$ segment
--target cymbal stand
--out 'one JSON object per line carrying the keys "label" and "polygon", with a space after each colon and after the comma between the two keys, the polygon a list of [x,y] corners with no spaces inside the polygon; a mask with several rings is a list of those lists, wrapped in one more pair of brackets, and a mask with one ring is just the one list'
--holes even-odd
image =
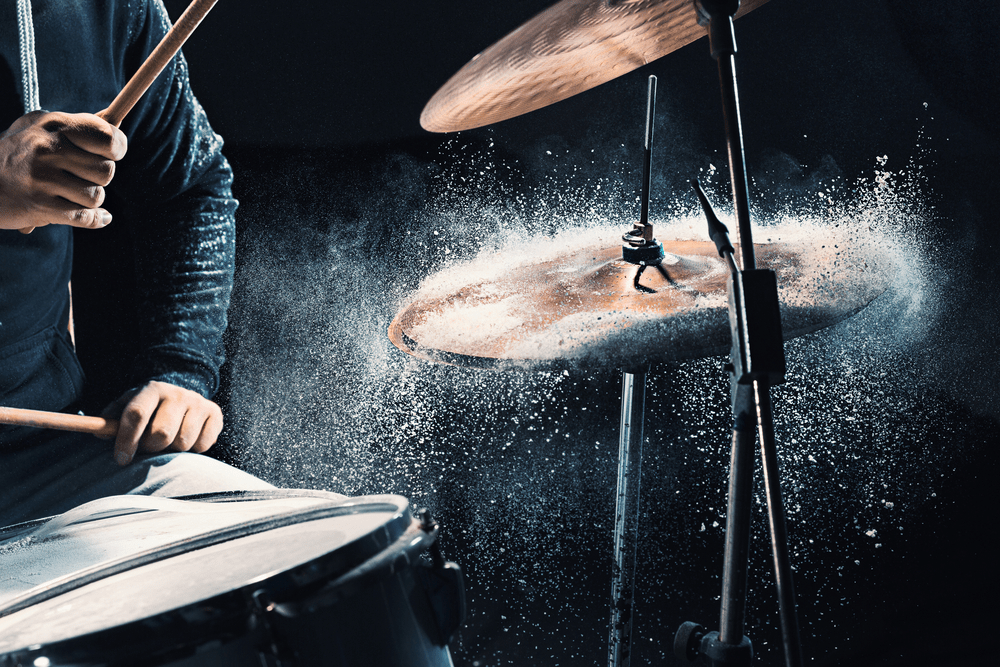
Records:
{"label": "cymbal stand", "polygon": [[[608,663],[610,667],[629,667],[631,654],[635,572],[638,531],[641,468],[643,432],[646,367],[623,369],[622,402],[614,529],[613,533],[614,557],[612,572],[612,592]],[[659,269],[664,256],[662,244],[653,238],[653,227],[648,221],[651,157],[655,104],[656,76],[650,76],[648,83],[645,144],[641,186],[641,209],[640,220],[631,231],[624,235],[622,245],[623,259],[640,266],[634,281],[637,290],[645,290],[638,283],[642,271],[648,266],[655,266]]]}
{"label": "cymbal stand", "polygon": [[635,573],[638,531],[646,369],[623,370],[621,418],[614,531],[614,560],[612,570],[612,596],[608,663],[610,667],[628,667],[631,658]]}
{"label": "cymbal stand", "polygon": [[710,236],[730,267],[729,308],[732,338],[731,361],[727,368],[731,377],[734,417],[720,627],[719,632],[706,632],[703,626],[690,622],[682,624],[675,637],[674,649],[678,657],[713,667],[750,665],[753,653],[750,641],[744,634],[744,625],[753,471],[751,450],[755,427],[759,433],[786,667],[801,667],[802,660],[781,493],[769,387],[784,381],[785,366],[775,273],[756,269],[749,214],[749,201],[735,69],[736,48],[733,21],[740,0],[694,0],[700,24],[708,23],[711,53],[718,64],[731,177],[743,270],[737,266],[726,228],[715,215],[699,185],[694,183],[708,220]]}

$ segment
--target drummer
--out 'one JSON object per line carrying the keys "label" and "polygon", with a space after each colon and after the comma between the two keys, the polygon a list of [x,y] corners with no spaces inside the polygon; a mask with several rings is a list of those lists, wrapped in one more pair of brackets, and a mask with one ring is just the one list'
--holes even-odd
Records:
{"label": "drummer", "polygon": [[[221,143],[189,87],[186,65],[178,54],[124,121],[120,130],[90,112],[105,108],[170,26],[161,3],[153,0],[131,3],[104,1],[19,0],[0,5],[0,127],[7,128],[0,136],[0,406],[69,412],[84,394],[84,379],[70,335],[70,283],[73,226],[95,235],[108,224],[129,225],[135,248],[141,316],[141,352],[131,365],[131,379],[104,415],[122,419],[114,444],[88,436],[0,426],[0,526],[59,513],[96,497],[128,493],[175,496],[217,491],[272,488],[267,483],[203,455],[222,431],[222,410],[210,399],[217,389],[234,263],[234,214],[237,204],[231,194],[232,171],[220,151]],[[113,211],[104,208],[105,193],[113,190],[127,206]]]}

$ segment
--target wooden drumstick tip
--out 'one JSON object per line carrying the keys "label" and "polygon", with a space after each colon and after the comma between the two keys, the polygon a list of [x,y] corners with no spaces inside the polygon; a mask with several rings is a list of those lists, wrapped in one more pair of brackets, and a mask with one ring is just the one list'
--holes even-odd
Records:
{"label": "wooden drumstick tip", "polygon": [[108,107],[96,115],[113,125],[120,126],[125,117],[180,49],[218,0],[194,0],[177,20]]}

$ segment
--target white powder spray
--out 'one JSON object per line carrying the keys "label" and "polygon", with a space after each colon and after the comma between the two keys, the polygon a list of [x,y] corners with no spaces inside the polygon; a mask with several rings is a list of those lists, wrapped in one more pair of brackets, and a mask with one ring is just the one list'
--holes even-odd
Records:
{"label": "white powder spray", "polygon": [[[263,233],[243,260],[233,317],[231,410],[244,468],[282,486],[321,488],[348,494],[399,493],[432,509],[442,522],[444,550],[465,568],[469,581],[470,617],[454,647],[458,664],[591,664],[606,650],[615,459],[617,451],[620,375],[609,371],[502,373],[435,365],[408,357],[388,343],[388,322],[417,287],[493,273],[552,251],[549,242],[571,247],[611,228],[627,228],[635,214],[632,192],[609,177],[576,177],[575,167],[553,173],[534,186],[519,180],[517,164],[458,138],[447,143],[448,168],[400,157],[372,179],[346,187],[345,206],[275,208],[275,231]],[[799,609],[813,655],[831,650],[867,622],[861,591],[880,574],[879,557],[909,549],[906,532],[934,498],[935,486],[975,440],[933,417],[952,400],[927,378],[920,353],[944,312],[928,244],[925,185],[914,167],[894,173],[879,163],[873,180],[812,182],[806,192],[782,193],[783,206],[756,204],[756,241],[823,241],[823,260],[809,269],[836,289],[838,274],[848,285],[862,267],[885,292],[863,311],[831,327],[787,342],[788,381],[774,391],[777,431],[796,584],[810,602]],[[648,375],[635,660],[641,665],[670,659],[673,629],[688,619],[712,625],[718,614],[730,421],[723,357],[656,365]],[[761,664],[776,662],[780,646],[762,502],[758,492],[748,618]],[[705,238],[693,195],[656,203],[670,218],[654,221],[662,238]],[[718,202],[725,202],[725,187],[707,166],[700,175]],[[858,607],[847,628],[827,620]],[[491,325],[506,326],[502,311]]]}

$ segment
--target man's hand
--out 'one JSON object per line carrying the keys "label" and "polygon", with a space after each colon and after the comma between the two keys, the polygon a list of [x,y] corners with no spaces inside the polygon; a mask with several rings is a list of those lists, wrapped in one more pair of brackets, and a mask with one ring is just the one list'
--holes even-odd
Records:
{"label": "man's hand", "polygon": [[0,135],[0,228],[26,230],[51,224],[60,224],[91,228],[105,227],[111,220],[111,214],[101,207],[105,197],[104,187],[111,183],[115,170],[115,162],[125,156],[128,141],[122,131],[95,115],[36,111],[21,117],[5,132]]}
{"label": "man's hand", "polygon": [[142,387],[125,393],[102,412],[101,417],[121,419],[116,438],[114,456],[119,465],[127,465],[139,449],[145,452],[158,452],[164,450],[202,452],[207,451],[216,441],[223,427],[223,415],[218,405],[193,391],[162,382],[152,381]]}

